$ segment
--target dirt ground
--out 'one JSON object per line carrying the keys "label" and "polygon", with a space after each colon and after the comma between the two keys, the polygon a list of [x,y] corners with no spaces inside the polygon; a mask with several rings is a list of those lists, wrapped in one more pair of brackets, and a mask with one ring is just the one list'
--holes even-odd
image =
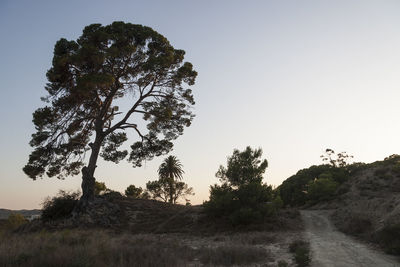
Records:
{"label": "dirt ground", "polygon": [[387,267],[396,266],[400,266],[400,261],[396,258],[375,250],[371,247],[356,240],[336,230],[335,228],[328,218],[331,212],[326,210],[302,210],[301,214],[305,224],[305,231],[306,237],[310,242],[312,262],[311,266],[320,267],[326,266],[333,267],[354,267],[373,267],[382,266]]}

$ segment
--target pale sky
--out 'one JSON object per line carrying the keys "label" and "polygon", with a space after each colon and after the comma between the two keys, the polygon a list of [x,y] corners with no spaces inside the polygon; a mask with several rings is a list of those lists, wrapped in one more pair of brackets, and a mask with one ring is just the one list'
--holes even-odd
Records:
{"label": "pale sky", "polygon": [[[80,188],[81,176],[75,176],[62,180],[46,178],[32,181],[21,171],[32,149],[28,144],[34,129],[32,122],[32,112],[43,104],[39,98],[45,95],[46,72],[51,66],[54,44],[62,37],[77,40],[85,26],[94,23],[109,24],[114,21],[122,21],[149,26],[169,39],[173,47],[186,50],[186,60],[191,62],[200,75],[193,89],[196,102],[194,122],[176,142],[173,154],[180,159],[185,171],[184,181],[194,188],[196,195],[191,198],[193,204],[199,204],[208,198],[210,185],[219,181],[214,175],[220,164],[225,165],[234,148],[243,149],[248,145],[262,148],[269,164],[264,181],[269,184],[277,185],[300,169],[322,163],[319,157],[327,147],[339,152],[346,151],[357,161],[371,162],[400,152],[400,74],[400,1],[368,1],[364,0],[322,1],[265,1],[211,1],[148,1],[14,1],[0,0],[0,87],[2,95],[0,99],[0,208],[19,209],[38,208],[45,197],[54,195],[59,189],[75,190]],[[94,177],[112,189],[123,192],[128,185],[144,186],[147,181],[157,179],[157,169],[164,157],[147,162],[142,168],[132,168],[128,162],[117,164],[100,161]]]}

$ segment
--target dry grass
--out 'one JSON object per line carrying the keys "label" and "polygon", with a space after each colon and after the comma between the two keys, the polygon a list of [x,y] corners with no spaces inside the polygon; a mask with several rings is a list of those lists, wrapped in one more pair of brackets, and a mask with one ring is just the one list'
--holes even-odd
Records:
{"label": "dry grass", "polygon": [[201,248],[200,260],[202,263],[213,266],[218,265],[228,266],[237,265],[248,265],[255,262],[264,262],[270,259],[270,255],[265,249],[257,247],[244,245],[227,245],[223,246],[219,246],[214,248]]}
{"label": "dry grass", "polygon": [[44,230],[40,232],[24,234],[5,232],[0,236],[0,266],[39,266],[43,267],[50,266],[74,266],[78,267],[83,266],[186,266],[247,265],[255,263],[271,262],[271,254],[264,247],[255,244],[270,242],[271,238],[269,234],[258,233],[240,234],[233,237],[225,236],[225,242],[211,242],[206,238],[201,241],[201,245],[197,247],[190,246],[190,236],[167,234],[133,234],[127,233],[117,234],[111,231],[101,230],[66,230],[51,232]]}
{"label": "dry grass", "polygon": [[[192,249],[182,245],[176,240],[172,240],[161,236],[139,235],[129,235],[127,234],[117,235],[104,231],[78,231],[63,230],[63,231],[50,233],[45,231],[37,233],[24,235],[16,234],[5,234],[0,241],[0,266],[184,266],[186,262],[193,257],[193,253]],[[174,256],[179,251],[179,258]]]}

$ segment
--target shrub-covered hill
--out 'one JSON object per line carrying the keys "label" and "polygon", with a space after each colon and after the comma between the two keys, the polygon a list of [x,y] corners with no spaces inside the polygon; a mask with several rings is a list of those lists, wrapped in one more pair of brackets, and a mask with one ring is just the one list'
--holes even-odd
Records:
{"label": "shrub-covered hill", "polygon": [[337,168],[327,165],[314,166],[300,171],[295,175],[285,180],[279,188],[282,199],[286,205],[306,207],[316,209],[335,209],[332,219],[338,228],[344,232],[357,236],[363,239],[381,244],[387,251],[396,254],[400,254],[400,155],[394,155],[369,164],[355,163],[341,168]]}
{"label": "shrub-covered hill", "polygon": [[388,252],[395,254],[400,254],[400,156],[393,156],[383,160],[362,166],[344,183],[339,187],[338,191],[341,192],[334,200],[327,204],[327,207],[336,208],[332,218],[338,228],[344,232],[361,237],[361,238],[381,244]]}

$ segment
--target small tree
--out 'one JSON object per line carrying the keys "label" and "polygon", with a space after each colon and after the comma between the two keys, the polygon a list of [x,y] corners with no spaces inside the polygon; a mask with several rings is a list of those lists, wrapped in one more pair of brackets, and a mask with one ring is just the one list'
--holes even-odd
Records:
{"label": "small tree", "polygon": [[[95,182],[94,174],[99,154],[106,160],[117,163],[128,156],[128,150],[118,150],[127,139],[126,130],[130,130],[137,135],[137,140],[132,144],[128,160],[135,166],[141,166],[142,162],[167,153],[172,150],[172,141],[182,134],[185,127],[189,126],[194,116],[191,108],[194,103],[192,92],[187,86],[194,85],[197,74],[193,69],[191,63],[183,61],[185,52],[174,48],[165,37],[148,27],[121,22],[115,22],[110,25],[93,24],[85,27],[80,38],[70,41],[62,38],[55,45],[52,66],[47,73],[48,83],[45,87],[49,95],[43,98],[47,106],[37,109],[33,114],[33,120],[36,130],[30,143],[34,150],[30,155],[27,165],[22,169],[30,178],[35,179],[44,175],[61,178],[82,173],[82,194],[81,203],[86,203],[94,198]],[[129,107],[125,110],[120,110],[117,101],[129,95]],[[86,167],[84,167],[84,156],[88,150],[92,150]]]}
{"label": "small tree", "polygon": [[168,156],[163,162],[158,169],[159,179],[155,181],[149,181],[146,185],[147,191],[153,199],[160,199],[165,202],[176,203],[179,198],[184,197],[190,195],[194,195],[193,188],[189,187],[186,183],[176,180],[182,180],[184,172],[182,168],[183,167],[179,160],[174,156]]}
{"label": "small tree", "polygon": [[125,195],[128,197],[137,198],[142,198],[143,190],[141,187],[137,187],[133,185],[129,185],[125,191]]}
{"label": "small tree", "polygon": [[337,168],[345,167],[349,165],[353,156],[347,154],[347,152],[341,152],[337,154],[331,149],[326,149],[325,152],[325,154],[320,156],[324,162],[326,162],[330,165]]}
{"label": "small tree", "polygon": [[[150,198],[162,200],[162,201],[176,204],[179,198],[185,198],[185,202],[188,200],[184,197],[191,195],[194,195],[193,188],[188,186],[185,182],[175,182],[172,186],[173,186],[171,191],[171,184],[169,180],[165,179],[158,179],[160,180],[146,182],[147,193],[149,193]],[[171,192],[173,190],[172,199],[171,197]]]}
{"label": "small tree", "polygon": [[248,146],[243,152],[235,149],[232,156],[227,159],[227,167],[220,166],[216,175],[222,183],[222,185],[212,185],[210,191],[210,200],[204,203],[207,212],[214,216],[227,216],[233,224],[247,224],[253,222],[260,222],[273,213],[276,205],[268,204],[272,199],[272,187],[262,183],[263,175],[268,165],[267,160],[261,160],[262,153],[262,149],[252,149]]}

